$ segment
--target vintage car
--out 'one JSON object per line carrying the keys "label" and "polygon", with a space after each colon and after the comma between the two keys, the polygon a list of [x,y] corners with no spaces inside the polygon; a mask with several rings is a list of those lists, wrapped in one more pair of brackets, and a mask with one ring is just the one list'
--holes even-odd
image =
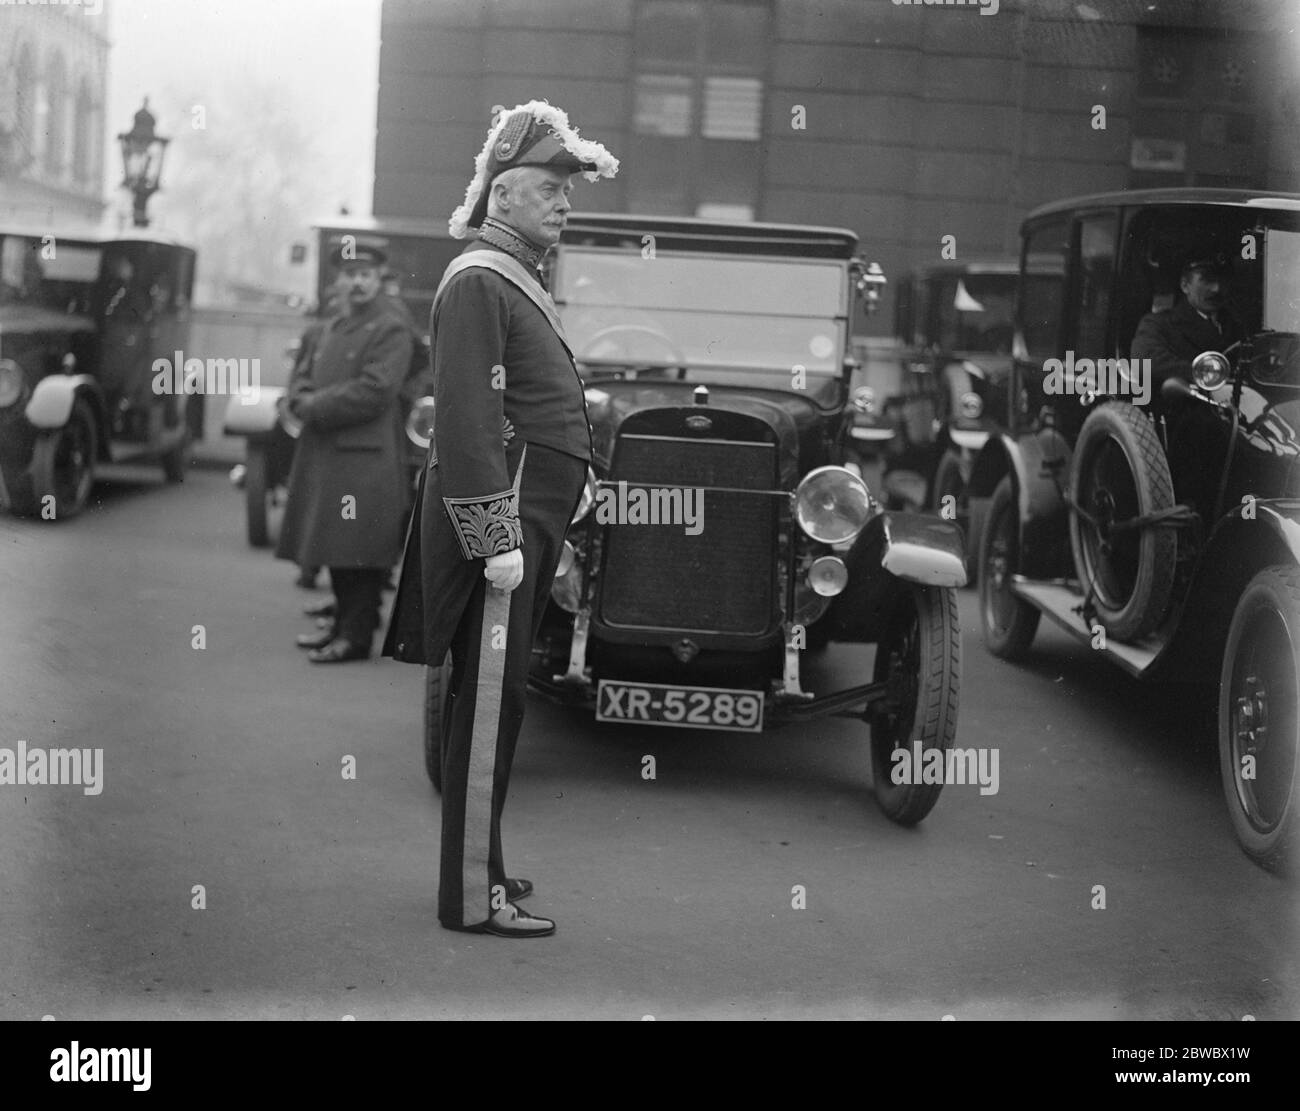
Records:
{"label": "vintage car", "polygon": [[1012,315],[1019,268],[1014,257],[943,262],[906,275],[896,286],[895,332],[902,346],[902,382],[900,392],[884,403],[898,430],[888,452],[882,486],[887,504],[910,508],[948,509],[965,528],[964,489],[975,458],[990,435],[999,431],[1011,368]]}
{"label": "vintage car", "polygon": [[[1201,188],[1094,195],[1047,205],[1025,219],[1013,373],[1005,433],[990,440],[976,461],[968,488],[973,519],[980,521],[979,590],[984,639],[991,653],[1011,660],[1028,652],[1042,613],[1134,676],[1217,686],[1221,780],[1235,832],[1246,853],[1266,867],[1294,863],[1297,834],[1297,706],[1300,690],[1300,197]],[[1188,263],[1216,258],[1231,296],[1224,311],[1239,322],[1242,339],[1187,359],[1158,384],[1146,342],[1135,354],[1133,341],[1146,314],[1173,306]]]}
{"label": "vintage car", "polygon": [[[383,295],[408,320],[418,341],[403,397],[409,450],[407,459],[413,484],[425,459],[432,417],[428,372],[427,329],[433,294],[446,265],[465,245],[427,222],[373,217],[327,220],[316,225],[317,243],[316,310],[305,323],[303,336],[287,349],[284,379],[286,384],[300,360],[311,356],[315,335],[330,317],[333,300],[331,289],[336,275],[329,256],[346,235],[381,246],[388,256]],[[300,425],[281,405],[287,386],[263,385],[254,404],[233,396],[227,406],[224,424],[225,434],[246,437],[245,462],[232,470],[232,483],[244,491],[247,540],[252,547],[270,545],[274,511],[283,506]]]}
{"label": "vintage car", "polygon": [[[883,511],[847,459],[853,423],[848,332],[855,294],[871,292],[880,275],[855,257],[857,238],[848,230],[681,218],[571,215],[554,259],[551,289],[584,381],[596,455],[585,496],[573,521],[534,654],[531,688],[591,712],[600,722],[753,732],[830,713],[861,720],[869,729],[876,798],[888,817],[905,825],[920,821],[935,804],[941,784],[895,782],[893,753],[950,748],[956,727],[960,670],[960,640],[954,588],[965,582],[960,531],[941,519]],[[876,644],[871,672],[845,690],[805,690],[804,655],[832,640]],[[437,784],[447,718],[449,660],[428,670],[425,734],[428,772]]]}
{"label": "vintage car", "polygon": [[[0,503],[14,513],[58,521],[78,514],[91,494],[96,463],[159,460],[169,482],[184,478],[201,387],[183,355],[187,343],[195,254],[191,248],[145,233],[117,239],[0,230]],[[158,359],[181,365],[160,376],[154,366]]]}

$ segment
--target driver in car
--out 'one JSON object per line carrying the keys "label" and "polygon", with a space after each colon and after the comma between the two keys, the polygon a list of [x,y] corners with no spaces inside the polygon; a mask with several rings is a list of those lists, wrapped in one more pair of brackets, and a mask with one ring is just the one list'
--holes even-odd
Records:
{"label": "driver in car", "polygon": [[[1228,305],[1231,271],[1226,255],[1196,254],[1186,261],[1180,273],[1181,298],[1170,308],[1147,314],[1140,323],[1131,346],[1131,358],[1150,360],[1154,396],[1159,397],[1159,386],[1172,377],[1190,383],[1194,357],[1208,350],[1224,352],[1242,339],[1243,329]],[[1167,427],[1166,451],[1176,500],[1208,515],[1213,511],[1222,461],[1224,426],[1211,409],[1200,403],[1176,406],[1166,413]]]}
{"label": "driver in car", "polygon": [[1171,308],[1147,314],[1140,323],[1131,346],[1131,357],[1151,360],[1153,384],[1156,389],[1168,378],[1177,377],[1190,382],[1192,360],[1207,349],[1222,352],[1242,338],[1241,326],[1228,306],[1231,272],[1227,258],[1222,255],[1201,255],[1190,258],[1183,266],[1180,276],[1181,297]]}

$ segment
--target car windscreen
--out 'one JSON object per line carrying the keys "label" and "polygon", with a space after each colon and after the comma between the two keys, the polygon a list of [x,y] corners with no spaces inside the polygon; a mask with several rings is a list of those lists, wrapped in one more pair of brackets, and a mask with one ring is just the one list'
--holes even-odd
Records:
{"label": "car windscreen", "polygon": [[36,307],[60,313],[85,313],[89,311],[90,296],[99,272],[102,250],[96,245],[63,240],[55,236],[37,237],[8,234],[0,237],[0,304]]}
{"label": "car windscreen", "polygon": [[938,291],[939,343],[943,350],[1008,354],[1011,350],[1015,301],[1018,275],[1013,273],[969,273],[962,275],[945,276]]}
{"label": "car windscreen", "polygon": [[1268,231],[1265,248],[1265,289],[1263,327],[1271,331],[1300,333],[1300,231],[1273,228]]}
{"label": "car windscreen", "polygon": [[769,372],[791,382],[800,366],[807,376],[835,376],[841,372],[845,342],[847,298],[845,267],[836,261],[690,255],[659,252],[651,256],[601,248],[568,247],[557,260],[555,297],[574,356],[589,365],[723,369]]}

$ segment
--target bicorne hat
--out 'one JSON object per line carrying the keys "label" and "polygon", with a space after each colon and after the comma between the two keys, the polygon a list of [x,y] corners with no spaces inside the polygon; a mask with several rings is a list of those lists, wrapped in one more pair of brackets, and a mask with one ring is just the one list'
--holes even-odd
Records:
{"label": "bicorne hat", "polygon": [[569,125],[566,113],[544,101],[534,100],[508,111],[499,111],[488,134],[487,141],[475,160],[475,174],[467,189],[464,202],[455,210],[449,222],[449,232],[455,238],[465,238],[469,228],[479,228],[486,216],[491,183],[501,172],[521,166],[543,166],[568,174],[581,172],[588,181],[615,177],[620,163],[601,143],[584,139]]}

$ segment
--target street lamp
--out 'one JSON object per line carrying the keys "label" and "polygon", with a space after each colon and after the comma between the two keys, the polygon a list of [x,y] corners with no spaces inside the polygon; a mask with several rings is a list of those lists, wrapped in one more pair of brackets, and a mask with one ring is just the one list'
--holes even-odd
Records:
{"label": "street lamp", "polygon": [[135,227],[147,227],[149,223],[146,208],[149,199],[159,188],[163,158],[169,139],[156,135],[154,128],[157,119],[149,112],[147,96],[141,108],[135,114],[131,131],[117,135],[122,149],[124,172],[122,186],[130,190],[134,199],[133,222]]}

